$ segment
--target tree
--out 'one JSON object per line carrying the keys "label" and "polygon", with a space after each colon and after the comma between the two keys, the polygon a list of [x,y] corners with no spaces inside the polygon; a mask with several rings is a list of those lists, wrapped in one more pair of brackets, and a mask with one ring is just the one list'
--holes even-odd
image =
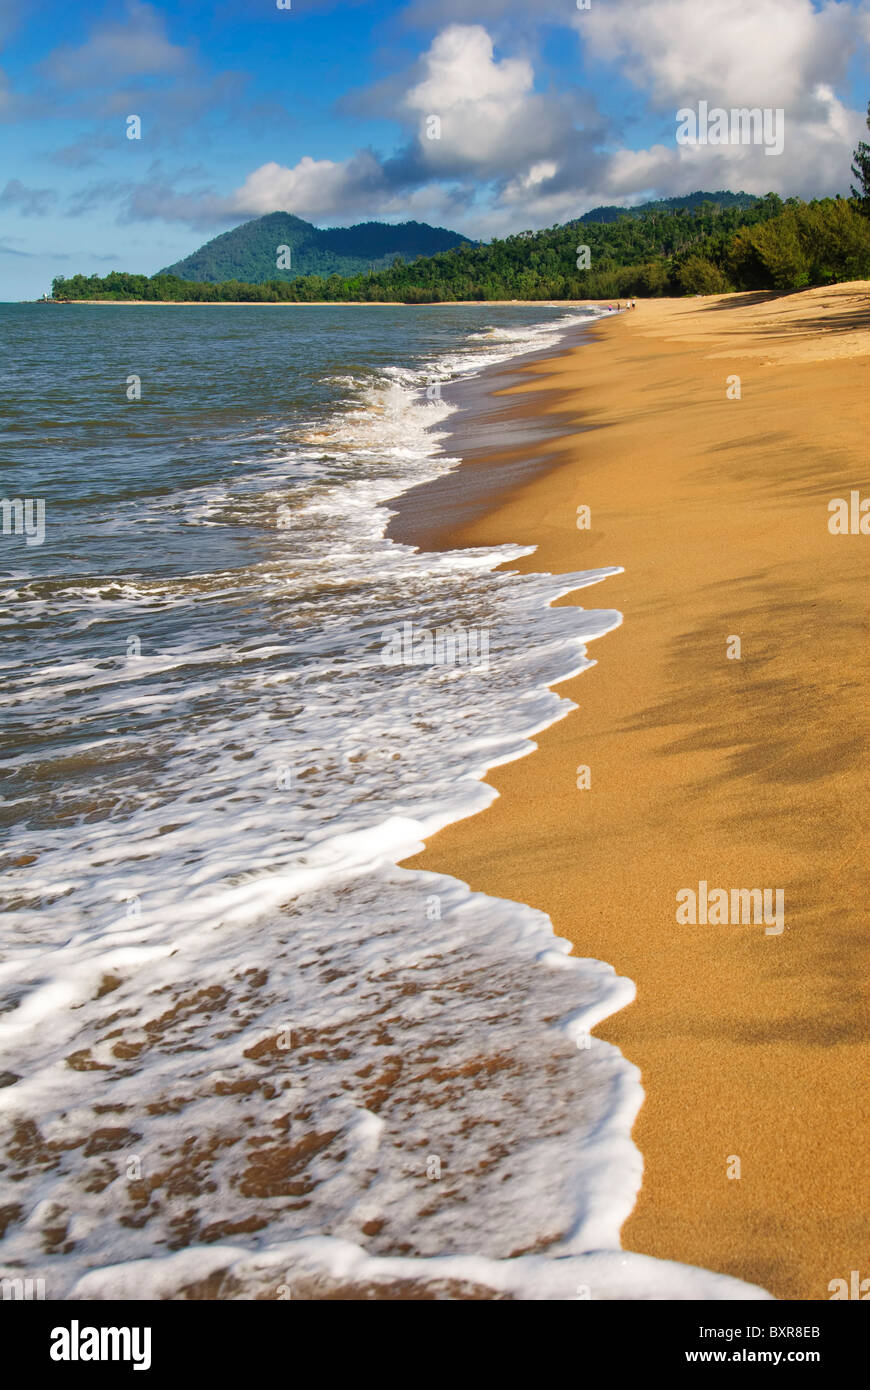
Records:
{"label": "tree", "polygon": [[722,270],[708,259],[695,254],[688,257],[677,273],[677,278],[685,293],[703,295],[726,293],[731,289],[731,285]]}
{"label": "tree", "polygon": [[812,282],[809,260],[801,243],[800,230],[797,214],[794,208],[788,207],[781,216],[740,232],[733,240],[729,249],[729,269],[733,279],[739,288],[754,289],[798,290],[808,287]]}
{"label": "tree", "polygon": [[865,278],[870,270],[870,224],[847,199],[822,199],[806,205],[798,214],[799,234],[802,246],[810,262],[812,284],[818,285]]}
{"label": "tree", "polygon": [[[243,277],[217,281],[189,281],[162,272],[152,278],[114,271],[104,277],[56,277],[55,294],[59,299],[182,300],[221,302],[391,301],[421,303],[507,299],[620,299],[633,295],[708,294],[749,289],[786,291],[870,276],[870,215],[863,215],[859,198],[828,199],[808,204],[794,197],[785,201],[773,193],[745,204],[730,204],[724,194],[697,207],[657,207],[654,213],[564,226],[441,251],[430,257],[395,263],[376,271],[359,270],[352,275],[308,273],[291,278],[270,276],[252,285]],[[577,270],[578,239],[591,250],[590,270]]]}
{"label": "tree", "polygon": [[[854,154],[854,160],[851,171],[858,182],[857,186],[853,185],[851,189],[853,196],[860,200],[861,212],[870,217],[870,143],[860,140]],[[868,103],[867,120],[867,125],[870,129],[870,103]]]}

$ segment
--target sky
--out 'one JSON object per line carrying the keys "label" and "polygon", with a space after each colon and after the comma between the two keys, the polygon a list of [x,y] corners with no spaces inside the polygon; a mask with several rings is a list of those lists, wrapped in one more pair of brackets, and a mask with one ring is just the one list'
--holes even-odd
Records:
{"label": "sky", "polygon": [[[870,0],[450,0],[190,0],[51,3],[40,0],[0,0],[0,300],[32,299],[49,290],[54,275],[104,274],[113,269],[151,274],[248,218],[283,209],[322,226],[417,219],[483,239],[566,221],[601,203],[629,204],[700,189],[815,197],[849,192],[851,152],[863,135],[870,92]],[[783,149],[770,153],[763,143],[679,143],[677,111],[713,107],[782,110]]]}

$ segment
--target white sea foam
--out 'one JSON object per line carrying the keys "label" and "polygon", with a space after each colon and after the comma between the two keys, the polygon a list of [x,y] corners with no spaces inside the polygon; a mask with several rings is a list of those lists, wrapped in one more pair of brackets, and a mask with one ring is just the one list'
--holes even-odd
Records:
{"label": "white sea foam", "polygon": [[[162,579],[15,581],[15,622],[61,614],[66,633],[46,629],[40,658],[27,669],[5,668],[5,717],[57,726],[58,739],[41,781],[57,791],[49,811],[14,757],[7,805],[23,818],[11,837],[8,878],[13,892],[0,967],[0,1054],[13,1082],[0,1089],[6,1143],[0,1205],[16,1208],[3,1247],[3,1274],[26,1268],[55,1297],[164,1297],[223,1270],[232,1296],[251,1297],[286,1279],[307,1287],[400,1280],[483,1286],[501,1296],[568,1299],[587,1284],[593,1298],[764,1296],[733,1280],[619,1252],[619,1229],[634,1202],[642,1165],[629,1133],[642,1096],[637,1069],[589,1031],[634,994],[606,963],[572,957],[542,912],[475,894],[452,878],[396,868],[441,826],[485,808],[496,794],[480,781],[485,769],[528,753],[534,734],[574,707],[548,687],[590,665],[585,646],[621,620],[613,610],[550,606],[556,597],[605,579],[615,568],[557,578],[495,569],[528,551],[515,546],[426,555],[384,539],[384,500],[450,466],[434,428],[450,411],[423,388],[545,345],[583,314],[553,325],[497,331],[421,366],[344,379],[345,406],[276,442],[272,466],[247,474],[242,456],[232,487],[201,487],[153,501],[151,521],[170,507],[192,526],[256,527],[271,539],[247,568]],[[488,669],[384,665],[384,633],[410,618],[424,628],[456,623],[490,631]],[[595,888],[577,864],[578,900],[593,912]],[[125,654],[129,633],[142,634],[141,656]],[[293,509],[290,528],[274,523],[281,506]]]}

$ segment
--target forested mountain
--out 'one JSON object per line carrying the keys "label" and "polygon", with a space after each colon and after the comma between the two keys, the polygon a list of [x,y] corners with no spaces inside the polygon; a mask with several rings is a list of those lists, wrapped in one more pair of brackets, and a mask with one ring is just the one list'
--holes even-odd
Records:
{"label": "forested mountain", "polygon": [[785,200],[771,193],[746,207],[714,205],[706,199],[693,208],[652,209],[611,222],[573,223],[536,232],[527,231],[482,245],[469,243],[408,263],[398,261],[387,269],[342,277],[305,275],[284,282],[276,276],[259,285],[232,280],[219,283],[190,282],[163,273],[152,277],[115,272],[103,277],[58,277],[52,286],[55,300],[88,299],[261,302],[353,301],[431,303],[471,300],[615,299],[619,297],[716,293],[745,289],[788,290],[870,277],[870,220],[858,199]]}
{"label": "forested mountain", "polygon": [[652,212],[699,208],[702,204],[707,203],[719,208],[750,208],[759,200],[756,196],[743,193],[734,193],[722,190],[714,193],[699,191],[690,194],[648,202],[629,208],[613,205],[600,206],[587,212],[575,221],[581,223],[612,223],[623,217],[641,217]]}
{"label": "forested mountain", "polygon": [[[303,275],[351,275],[355,272],[384,269],[399,255],[406,259],[428,256],[461,244],[470,244],[466,238],[454,232],[412,221],[393,226],[375,221],[350,227],[321,229],[289,213],[275,212],[241,225],[209,241],[191,255],[159,272],[189,281],[218,283],[234,279],[256,284],[274,280],[289,281]],[[279,247],[289,247],[289,254],[279,255]]]}

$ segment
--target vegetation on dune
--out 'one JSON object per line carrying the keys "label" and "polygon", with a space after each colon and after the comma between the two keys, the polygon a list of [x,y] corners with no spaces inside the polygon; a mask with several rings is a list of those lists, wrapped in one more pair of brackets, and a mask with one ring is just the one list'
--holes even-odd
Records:
{"label": "vegetation on dune", "polygon": [[848,280],[870,278],[870,219],[861,215],[855,203],[841,199],[804,204],[791,200],[780,216],[768,223],[738,233],[728,248],[727,262],[729,274],[738,287],[752,289],[796,290]]}

